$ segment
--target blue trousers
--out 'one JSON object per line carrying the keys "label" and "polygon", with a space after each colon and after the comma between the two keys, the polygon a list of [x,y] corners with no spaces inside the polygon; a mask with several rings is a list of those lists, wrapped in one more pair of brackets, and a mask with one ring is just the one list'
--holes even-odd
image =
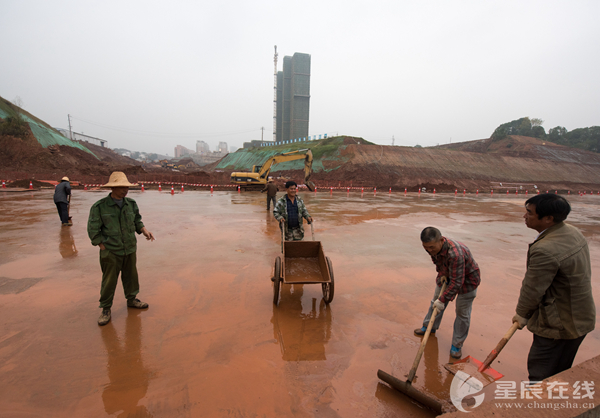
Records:
{"label": "blue trousers", "polygon": [[[470,319],[473,301],[476,296],[477,289],[464,294],[457,295],[455,300],[456,306],[456,317],[454,324],[452,343],[456,348],[461,348],[468,335],[470,324]],[[436,289],[427,314],[424,319],[423,324],[424,328],[428,326],[433,310],[433,304],[439,297],[441,287],[436,286]],[[439,328],[444,313],[447,309],[445,309],[440,313],[438,313],[431,331],[435,331]],[[448,303],[446,303],[447,308]]]}

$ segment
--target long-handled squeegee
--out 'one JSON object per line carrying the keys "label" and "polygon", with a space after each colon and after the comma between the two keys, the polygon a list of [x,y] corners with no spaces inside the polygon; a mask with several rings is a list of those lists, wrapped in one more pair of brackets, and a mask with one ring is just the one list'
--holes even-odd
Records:
{"label": "long-handled squeegee", "polygon": [[[438,309],[434,307],[433,311],[421,344],[406,381],[402,381],[378,369],[377,374],[379,378],[397,390],[439,414],[450,411],[454,409],[448,404],[421,392],[412,386],[412,382],[414,378],[432,328],[438,313]],[[440,293],[441,294],[445,291],[447,284],[446,277],[442,278],[443,284]]]}

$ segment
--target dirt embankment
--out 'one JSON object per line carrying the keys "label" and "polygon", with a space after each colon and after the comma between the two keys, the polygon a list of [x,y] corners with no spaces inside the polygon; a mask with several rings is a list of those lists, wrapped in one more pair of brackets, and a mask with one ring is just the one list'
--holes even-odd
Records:
{"label": "dirt embankment", "polygon": [[[489,139],[425,148],[383,146],[362,142],[344,140],[334,146],[326,143],[327,153],[316,154],[311,180],[319,187],[361,187],[415,191],[422,188],[444,192],[480,189],[483,193],[491,188],[505,192],[510,189],[531,190],[536,188],[561,191],[596,190],[600,188],[600,154],[566,147],[527,137],[512,136],[499,141]],[[29,131],[27,138],[0,137],[0,175],[12,172],[24,173],[43,180],[58,180],[64,175],[83,183],[104,183],[112,171],[124,171],[133,182],[165,182],[199,184],[229,184],[231,169],[217,170],[217,164],[194,171],[176,171],[142,163],[119,155],[109,149],[84,143],[98,158],[77,148],[62,146],[43,148]],[[282,182],[289,178],[301,183],[304,177],[302,170],[290,170],[288,166],[281,164],[273,167],[271,174]],[[249,171],[251,167],[232,167],[237,171]],[[324,145],[320,144],[312,148],[314,152]],[[303,165],[302,161],[298,161],[298,169]],[[261,156],[254,154],[254,160]]]}
{"label": "dirt embankment", "polygon": [[26,138],[18,138],[10,136],[0,136],[0,164],[3,172],[23,172],[29,174],[36,174],[39,179],[45,175],[49,179],[60,178],[65,175],[76,178],[81,175],[108,175],[113,171],[139,172],[140,163],[127,157],[122,157],[110,150],[89,144],[85,144],[96,156],[74,147],[54,145],[46,148],[42,147],[28,127]]}
{"label": "dirt embankment", "polygon": [[[380,189],[391,187],[395,190],[415,191],[423,187],[430,191],[434,189],[439,192],[452,192],[461,190],[488,192],[491,188],[504,193],[508,190],[554,190],[575,192],[579,190],[597,191],[600,187],[600,154],[566,147],[531,138],[514,136],[501,141],[481,140],[430,148],[421,148],[347,144],[340,147],[337,153],[324,156],[320,161],[323,168],[314,172],[311,178],[320,187],[341,186],[376,187]],[[301,181],[304,176],[301,170],[278,171],[275,166],[272,175]]]}

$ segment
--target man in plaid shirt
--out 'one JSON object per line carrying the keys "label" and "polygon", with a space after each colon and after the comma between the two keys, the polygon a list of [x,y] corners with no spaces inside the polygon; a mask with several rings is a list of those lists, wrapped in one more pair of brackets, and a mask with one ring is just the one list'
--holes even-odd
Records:
{"label": "man in plaid shirt", "polygon": [[[452,343],[450,355],[455,358],[462,358],[462,346],[468,334],[472,304],[477,292],[477,288],[480,283],[480,270],[469,249],[462,243],[443,237],[438,229],[433,227],[427,227],[421,233],[421,239],[424,249],[429,253],[438,273],[436,280],[436,289],[427,314],[423,322],[423,327],[413,331],[418,335],[424,335],[435,306],[439,310],[431,332],[435,333],[440,325],[445,307],[456,297],[456,318],[454,324]],[[440,279],[445,276],[448,280],[448,284],[444,293],[440,295],[442,283]]]}

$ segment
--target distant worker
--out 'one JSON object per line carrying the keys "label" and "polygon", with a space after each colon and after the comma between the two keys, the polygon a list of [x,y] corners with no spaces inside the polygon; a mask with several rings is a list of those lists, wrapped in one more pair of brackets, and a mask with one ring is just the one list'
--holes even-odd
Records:
{"label": "distant worker", "polygon": [[279,199],[276,204],[273,213],[275,217],[280,223],[280,227],[285,228],[285,240],[288,241],[302,240],[304,236],[303,222],[303,218],[307,219],[308,223],[312,223],[313,219],[308,212],[302,199],[297,194],[297,184],[293,181],[288,181],[285,185],[286,191],[286,195]]}
{"label": "distant worker", "polygon": [[[413,331],[418,335],[424,335],[431,317],[433,308],[437,306],[438,312],[431,332],[435,333],[440,326],[444,310],[448,303],[456,298],[456,317],[454,323],[452,342],[450,354],[453,358],[462,358],[462,347],[468,335],[472,306],[480,281],[480,270],[469,249],[462,243],[443,237],[438,229],[433,227],[426,227],[421,233],[421,239],[423,247],[429,254],[436,267],[437,275],[436,282],[437,286],[427,314],[424,319],[422,327]],[[440,279],[444,276],[448,279],[448,284],[444,293],[440,295],[442,283]]]}
{"label": "distant worker", "polygon": [[278,189],[277,185],[276,185],[271,177],[268,177],[268,182],[263,190],[261,190],[261,193],[267,192],[267,211],[269,211],[271,202],[272,201],[274,209],[276,205],[276,197]]}
{"label": "distant worker", "polygon": [[111,319],[111,308],[118,279],[120,273],[128,308],[146,309],[150,305],[135,298],[139,292],[139,284],[136,263],[136,254],[137,246],[135,233],[144,235],[146,239],[151,241],[155,239],[152,233],[148,231],[144,225],[135,200],[126,197],[130,187],[136,185],[128,182],[126,175],[122,172],[112,172],[108,183],[102,186],[111,188],[111,194],[96,202],[91,208],[88,223],[88,234],[92,244],[100,247],[100,262],[102,273],[102,280],[100,296],[100,306],[103,310],[98,320],[98,325],[106,325]]}
{"label": "distant worker", "polygon": [[529,245],[527,257],[527,270],[523,280],[515,315],[512,321],[519,323],[519,330],[526,326],[533,334],[533,342],[529,352],[527,363],[530,382],[540,381],[570,368],[580,345],[587,334],[595,328],[596,311],[592,293],[590,255],[587,241],[578,229],[564,222],[571,210],[569,202],[564,198],[555,194],[539,194],[525,201],[525,225],[539,233],[533,243]]}
{"label": "distant worker", "polygon": [[61,182],[55,187],[54,198],[54,202],[57,208],[60,219],[63,226],[72,226],[72,223],[69,218],[69,208],[71,193],[71,188],[69,178],[65,176],[61,180]]}

